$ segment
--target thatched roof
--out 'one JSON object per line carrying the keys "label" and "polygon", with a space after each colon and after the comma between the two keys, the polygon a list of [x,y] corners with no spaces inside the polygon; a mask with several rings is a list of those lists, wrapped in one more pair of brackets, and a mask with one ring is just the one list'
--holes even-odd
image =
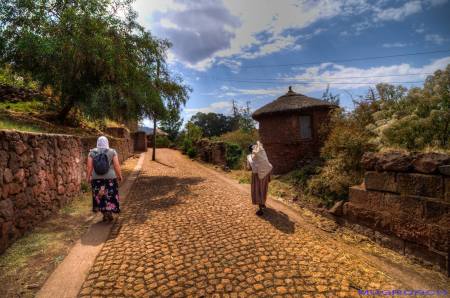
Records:
{"label": "thatched roof", "polygon": [[278,113],[293,112],[297,112],[302,110],[311,108],[315,107],[328,108],[336,108],[337,106],[328,102],[321,100],[313,98],[294,92],[290,86],[289,91],[284,95],[280,97],[274,101],[262,107],[255,111],[252,115],[253,118],[256,119],[266,115]]}

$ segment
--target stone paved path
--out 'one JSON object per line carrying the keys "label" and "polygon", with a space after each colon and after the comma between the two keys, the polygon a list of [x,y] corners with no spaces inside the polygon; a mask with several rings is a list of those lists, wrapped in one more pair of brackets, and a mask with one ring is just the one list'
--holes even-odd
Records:
{"label": "stone paved path", "polygon": [[189,160],[177,152],[169,150],[159,150],[157,155],[159,162],[152,162],[147,159],[135,186],[123,207],[123,212],[113,228],[112,233],[97,258],[80,292],[79,297],[101,296],[106,297],[160,297],[213,296],[236,297],[254,296],[267,297],[275,296],[286,297],[358,297],[357,289],[402,289],[400,282],[373,267],[360,258],[353,256],[330,240],[294,223],[282,213],[271,210],[262,218],[256,216],[247,194],[230,184],[226,183],[199,165]]}

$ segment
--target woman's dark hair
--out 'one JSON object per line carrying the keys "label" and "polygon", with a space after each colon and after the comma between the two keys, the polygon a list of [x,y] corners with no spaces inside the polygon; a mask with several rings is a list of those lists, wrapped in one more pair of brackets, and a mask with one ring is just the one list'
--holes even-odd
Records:
{"label": "woman's dark hair", "polygon": [[252,153],[253,149],[253,146],[255,145],[249,145],[248,149],[249,153]]}

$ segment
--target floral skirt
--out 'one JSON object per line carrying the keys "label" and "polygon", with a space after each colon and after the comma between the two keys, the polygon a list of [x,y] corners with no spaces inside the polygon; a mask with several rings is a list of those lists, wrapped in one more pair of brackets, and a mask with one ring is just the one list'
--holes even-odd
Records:
{"label": "floral skirt", "polygon": [[118,185],[117,179],[93,179],[91,182],[92,189],[93,203],[93,211],[96,212],[100,211],[103,212],[107,212],[120,213]]}

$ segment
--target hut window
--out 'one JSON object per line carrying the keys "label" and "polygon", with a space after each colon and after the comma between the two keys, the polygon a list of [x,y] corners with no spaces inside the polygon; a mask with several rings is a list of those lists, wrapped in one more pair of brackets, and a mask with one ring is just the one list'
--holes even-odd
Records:
{"label": "hut window", "polygon": [[311,120],[311,116],[303,115],[305,116],[300,116],[300,135],[301,139],[308,139],[312,137]]}

